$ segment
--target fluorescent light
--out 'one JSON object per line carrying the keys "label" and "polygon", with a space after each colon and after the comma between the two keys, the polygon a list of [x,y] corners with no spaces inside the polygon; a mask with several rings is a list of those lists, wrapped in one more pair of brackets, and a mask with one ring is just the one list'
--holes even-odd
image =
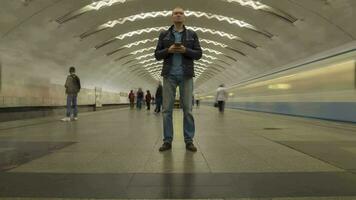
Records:
{"label": "fluorescent light", "polygon": [[156,59],[154,58],[150,59],[149,59],[139,62],[140,64],[144,64],[152,61],[156,61]]}
{"label": "fluorescent light", "polygon": [[294,23],[298,19],[283,11],[272,7],[255,0],[221,0],[230,3],[237,3],[243,6],[252,8],[256,10],[261,10],[267,12],[284,19],[290,22],[290,23]]}
{"label": "fluorescent light", "polygon": [[224,53],[208,48],[202,48],[202,50],[207,51],[210,53],[213,53],[219,55],[223,54]]}
{"label": "fluorescent light", "polygon": [[133,46],[137,46],[141,44],[145,44],[149,42],[153,42],[158,41],[158,38],[153,38],[155,39],[149,39],[133,42],[135,43],[132,43],[122,46],[126,48],[131,48]]}
{"label": "fluorescent light", "polygon": [[[122,40],[136,35],[140,35],[144,33],[158,32],[161,31],[166,30],[170,27],[166,26],[161,26],[163,27],[154,27],[137,30],[125,33],[105,41],[100,44],[95,46],[97,49],[109,44],[115,41],[116,40]],[[209,33],[213,35],[218,35],[221,37],[225,37],[231,40],[236,40],[254,48],[257,48],[257,45],[253,43],[243,39],[240,37],[235,35],[212,29],[192,26],[193,27],[187,27],[193,31],[197,31],[205,33]]]}
{"label": "fluorescent light", "polygon": [[139,53],[145,52],[146,51],[155,50],[155,47],[148,47],[150,48],[146,48],[135,51],[130,53],[131,55],[135,55]]}
{"label": "fluorescent light", "polygon": [[98,10],[105,7],[109,7],[115,4],[120,3],[124,3],[127,1],[125,0],[99,0],[101,1],[96,1],[88,5],[88,7],[92,10]]}
{"label": "fluorescent light", "polygon": [[[121,18],[114,20],[109,21],[81,34],[81,38],[84,38],[104,30],[115,27],[117,25],[122,25],[126,23],[127,22],[134,22],[138,20],[143,20],[151,18],[163,17],[167,17],[171,16],[172,12],[172,11],[168,10],[164,10],[162,11],[157,11],[142,13]],[[267,31],[257,29],[256,27],[252,25],[241,20],[221,15],[217,15],[212,13],[208,13],[199,11],[192,11],[186,10],[184,14],[188,17],[195,17],[200,18],[213,19],[226,22],[232,25],[236,25],[242,28],[245,28],[256,32],[264,35],[268,37],[272,37],[273,35],[272,34],[267,32]]]}
{"label": "fluorescent light", "polygon": [[286,90],[291,88],[291,85],[290,84],[286,84],[280,83],[282,84],[272,84],[268,85],[268,89],[281,90]]}
{"label": "fluorescent light", "polygon": [[139,60],[140,60],[144,58],[150,57],[151,56],[152,58],[152,54],[147,54],[140,56],[134,59]]}
{"label": "fluorescent light", "polygon": [[200,39],[200,42],[203,42],[208,44],[212,44],[216,46],[219,46],[223,48],[226,48],[228,45],[218,42],[206,39]]}
{"label": "fluorescent light", "polygon": [[234,3],[238,3],[242,6],[247,6],[252,8],[256,10],[270,8],[270,7],[266,5],[261,3],[262,2],[251,0],[223,0],[229,2],[229,3],[234,2]]}

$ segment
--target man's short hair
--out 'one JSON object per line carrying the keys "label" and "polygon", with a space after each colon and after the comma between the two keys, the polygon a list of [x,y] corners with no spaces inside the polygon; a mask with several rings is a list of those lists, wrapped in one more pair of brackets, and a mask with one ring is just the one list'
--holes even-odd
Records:
{"label": "man's short hair", "polygon": [[72,66],[69,68],[69,72],[75,72],[75,68],[76,67]]}
{"label": "man's short hair", "polygon": [[184,13],[184,9],[180,6],[175,6],[177,7],[173,8],[172,13],[172,17],[173,15],[173,11],[178,8],[178,9],[182,9]]}

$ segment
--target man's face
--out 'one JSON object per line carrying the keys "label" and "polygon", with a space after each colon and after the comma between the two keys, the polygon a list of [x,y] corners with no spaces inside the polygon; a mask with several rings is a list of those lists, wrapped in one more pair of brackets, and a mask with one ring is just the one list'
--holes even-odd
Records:
{"label": "man's face", "polygon": [[175,8],[172,12],[172,19],[173,23],[183,23],[185,22],[185,18],[184,11],[182,8]]}

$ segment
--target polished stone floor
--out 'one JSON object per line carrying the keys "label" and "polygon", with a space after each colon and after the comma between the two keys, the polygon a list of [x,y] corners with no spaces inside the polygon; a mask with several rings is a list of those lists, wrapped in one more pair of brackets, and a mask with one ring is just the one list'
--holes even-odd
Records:
{"label": "polished stone floor", "polygon": [[194,109],[196,128],[195,143],[199,152],[193,153],[185,150],[182,131],[182,113],[179,109],[174,111],[174,125],[175,133],[172,150],[162,153],[157,150],[162,143],[162,116],[151,111],[141,110],[120,109],[81,114],[79,121],[69,122],[61,122],[56,117],[0,123],[0,200],[59,199],[165,199],[169,198],[178,199],[184,198],[197,199],[256,199],[271,200],[338,199],[343,200],[356,199],[356,125],[352,124],[236,110],[227,109],[224,114],[219,114],[215,108],[202,106]]}

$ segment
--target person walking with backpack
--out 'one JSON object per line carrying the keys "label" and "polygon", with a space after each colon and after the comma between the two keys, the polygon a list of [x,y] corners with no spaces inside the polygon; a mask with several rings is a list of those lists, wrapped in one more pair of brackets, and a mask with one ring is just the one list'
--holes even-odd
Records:
{"label": "person walking with backpack", "polygon": [[75,67],[71,66],[69,69],[69,73],[70,73],[67,77],[65,84],[65,91],[67,96],[66,109],[66,117],[61,120],[64,121],[78,120],[78,116],[77,97],[79,92],[81,88],[80,80],[78,76],[75,73]]}

